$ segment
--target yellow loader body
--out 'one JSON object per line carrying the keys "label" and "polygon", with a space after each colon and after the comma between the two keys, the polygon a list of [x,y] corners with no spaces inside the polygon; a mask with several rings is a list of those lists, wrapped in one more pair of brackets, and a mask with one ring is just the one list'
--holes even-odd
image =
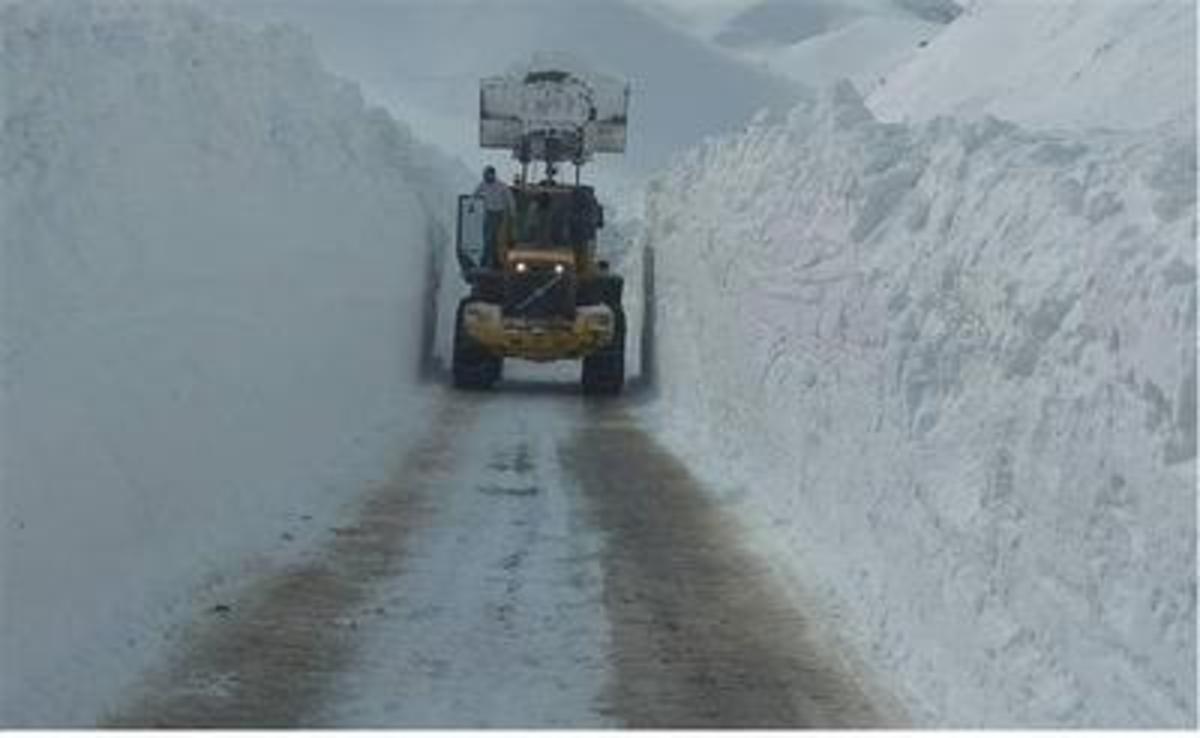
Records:
{"label": "yellow loader body", "polygon": [[575,319],[557,318],[538,319],[502,317],[500,305],[473,302],[465,309],[463,317],[464,328],[471,337],[494,355],[543,362],[583,358],[612,342],[614,331],[614,312],[606,305],[585,306],[577,308]]}

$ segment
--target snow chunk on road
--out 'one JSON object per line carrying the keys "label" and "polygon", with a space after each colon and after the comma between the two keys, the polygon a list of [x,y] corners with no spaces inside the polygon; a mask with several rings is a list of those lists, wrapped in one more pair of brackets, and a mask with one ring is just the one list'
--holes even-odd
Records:
{"label": "snow chunk on road", "polygon": [[1196,216],[1194,119],[1180,119],[1143,133],[1043,134],[987,117],[973,123],[944,118],[913,126],[877,122],[847,83],[778,125],[758,124],[693,152],[653,185],[647,208],[647,241],[655,250],[657,356],[661,398],[647,413],[681,454],[694,459],[759,529],[764,547],[782,549],[785,566],[834,605],[864,660],[894,677],[918,724],[966,726],[1185,726],[1195,721]]}

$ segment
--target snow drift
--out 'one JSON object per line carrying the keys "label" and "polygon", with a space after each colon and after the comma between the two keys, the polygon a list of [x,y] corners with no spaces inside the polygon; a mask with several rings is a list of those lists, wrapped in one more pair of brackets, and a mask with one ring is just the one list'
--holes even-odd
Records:
{"label": "snow drift", "polygon": [[414,389],[424,348],[430,256],[450,232],[437,213],[450,201],[450,170],[382,111],[366,108],[356,88],[323,72],[307,40],[286,29],[245,32],[174,4],[17,2],[1,8],[3,109],[0,169],[3,179],[2,322],[0,408],[3,454],[0,553],[0,725],[88,724],[169,632],[167,625],[199,605],[184,599],[189,589],[238,576],[234,562],[288,554],[369,475],[383,476],[388,458],[422,406]]}
{"label": "snow drift", "polygon": [[698,461],[791,575],[825,603],[862,659],[895,684],[917,724],[971,726],[1184,726],[1195,722],[1195,497],[1196,401],[1195,118],[1187,114],[1142,133],[1033,133],[989,117],[971,123],[944,118],[914,126],[878,122],[851,86],[843,83],[815,104],[802,104],[780,125],[759,124],[688,154],[650,188],[645,239],[655,249],[657,361],[661,398],[645,415],[683,456]]}
{"label": "snow drift", "polygon": [[1034,127],[1071,127],[1141,128],[1163,123],[1196,108],[1196,4],[1191,0],[1056,0],[1052,2],[1022,2],[1018,0],[972,0],[962,14],[923,51],[887,75],[885,84],[868,97],[871,109],[883,119],[927,120],[939,115],[978,116],[988,114]]}
{"label": "snow drift", "polygon": [[721,32],[714,36],[714,42],[729,48],[740,57],[808,85],[824,86],[844,78],[849,79],[861,90],[869,90],[880,84],[891,69],[914,56],[958,16],[960,7],[950,0],[788,0],[763,0],[730,20]]}
{"label": "snow drift", "polygon": [[882,82],[893,68],[915,56],[962,11],[954,0],[727,0],[702,3],[692,0],[637,0],[648,11],[664,21],[753,66],[811,86],[824,86],[844,78],[852,81],[859,90],[870,90]]}

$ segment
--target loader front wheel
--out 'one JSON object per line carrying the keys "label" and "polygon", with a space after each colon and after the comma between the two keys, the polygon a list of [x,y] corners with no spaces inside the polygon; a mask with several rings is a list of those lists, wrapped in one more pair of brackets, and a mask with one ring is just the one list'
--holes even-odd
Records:
{"label": "loader front wheel", "polygon": [[624,312],[620,305],[613,308],[615,326],[612,340],[609,345],[583,359],[582,366],[581,386],[584,394],[598,396],[617,396],[623,389],[625,374],[624,351],[625,347],[626,323]]}
{"label": "loader front wheel", "polygon": [[472,338],[465,328],[464,321],[464,312],[469,300],[465,300],[459,304],[456,316],[452,362],[453,385],[462,389],[489,389],[501,378],[503,359],[494,355]]}

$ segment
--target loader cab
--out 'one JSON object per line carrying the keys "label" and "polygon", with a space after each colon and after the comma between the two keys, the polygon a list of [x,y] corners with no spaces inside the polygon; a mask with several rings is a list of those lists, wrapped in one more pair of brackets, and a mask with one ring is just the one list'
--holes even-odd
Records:
{"label": "loader cab", "polygon": [[508,245],[511,249],[542,251],[573,251],[577,266],[581,271],[588,268],[594,253],[597,230],[603,226],[602,211],[591,187],[543,184],[514,188],[516,207]]}
{"label": "loader cab", "polygon": [[[603,211],[590,186],[542,183],[512,186],[515,210],[509,214],[498,235],[497,254],[500,265],[506,264],[508,252],[559,252],[574,260],[576,268],[579,272],[593,271],[597,231],[603,227]],[[456,252],[464,274],[472,281],[469,275],[480,269],[483,262],[485,209],[481,198],[463,194],[459,199]]]}

